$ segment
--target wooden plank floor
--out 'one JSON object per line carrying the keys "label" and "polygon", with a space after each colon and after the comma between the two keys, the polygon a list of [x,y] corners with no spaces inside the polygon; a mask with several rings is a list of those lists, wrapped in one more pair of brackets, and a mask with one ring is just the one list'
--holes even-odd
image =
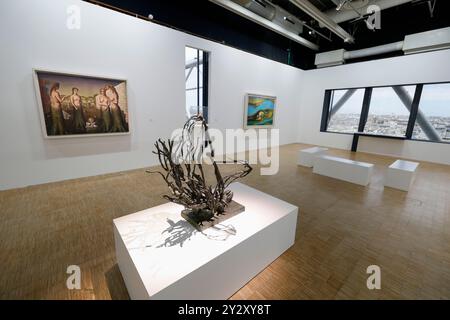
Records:
{"label": "wooden plank floor", "polygon": [[[415,183],[409,193],[383,188],[382,178],[393,158],[360,153],[354,154],[347,151],[332,150],[331,154],[377,164],[370,187],[363,187],[313,174],[311,169],[296,166],[297,151],[307,145],[294,144],[280,147],[280,172],[274,176],[260,176],[258,168],[242,182],[296,205],[300,208],[295,245],[234,295],[232,299],[450,299],[450,166],[421,163]],[[112,219],[164,203],[161,196],[168,190],[158,176],[147,174],[143,170],[80,179],[0,192],[0,299],[128,299],[128,295],[116,263],[112,227]],[[366,286],[366,267],[373,264],[380,265],[382,273],[382,290],[369,291]],[[70,265],[80,265],[82,273],[82,289],[69,291],[66,287],[66,268]]]}

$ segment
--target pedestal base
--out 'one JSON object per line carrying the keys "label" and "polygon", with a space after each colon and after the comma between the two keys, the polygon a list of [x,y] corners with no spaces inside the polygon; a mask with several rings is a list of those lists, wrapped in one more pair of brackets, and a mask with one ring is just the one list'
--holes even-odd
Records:
{"label": "pedestal base", "polygon": [[245,212],[202,232],[198,231],[179,215],[183,207],[173,203],[169,203],[120,218],[114,219],[114,232],[117,261],[131,299],[178,299],[183,300],[210,299],[227,299],[254,277],[285,251],[294,244],[298,211],[297,207],[240,183],[233,183],[230,188],[234,195],[233,199],[245,206]]}
{"label": "pedestal base", "polygon": [[181,212],[181,216],[199,231],[204,231],[204,230],[222,222],[236,215],[245,211],[245,207],[242,205],[234,201],[231,201],[226,208],[226,209],[222,214],[215,216],[209,211],[204,210],[200,214],[196,213],[189,209],[186,209]]}

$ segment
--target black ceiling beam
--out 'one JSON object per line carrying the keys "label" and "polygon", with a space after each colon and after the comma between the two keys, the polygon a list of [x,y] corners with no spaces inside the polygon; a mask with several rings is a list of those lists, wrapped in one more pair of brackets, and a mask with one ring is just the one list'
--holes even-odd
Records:
{"label": "black ceiling beam", "polygon": [[[146,17],[152,13],[155,22],[242,50],[266,58],[303,69],[314,69],[315,52],[292,41],[255,23],[233,13],[207,0],[188,1],[184,0],[100,0],[104,3]],[[450,11],[450,0],[437,0],[433,18],[430,15],[426,3],[413,4],[409,3],[381,11],[381,30],[373,31],[366,28],[364,21],[360,22],[354,35],[356,40],[354,44],[346,44],[340,39],[334,37],[332,42],[306,34],[300,35],[319,44],[321,52],[339,49],[344,49],[351,51],[403,40],[406,35],[450,26],[448,15]],[[276,4],[316,27],[320,27],[310,18],[297,8],[293,8],[288,0],[272,0]],[[352,60],[351,63],[401,55],[400,51],[381,55]],[[340,25],[348,31],[355,27],[355,23],[345,22]],[[333,5],[327,0],[320,0],[326,6]],[[90,2],[100,2],[95,0],[84,0]],[[311,0],[312,4],[318,0]]]}

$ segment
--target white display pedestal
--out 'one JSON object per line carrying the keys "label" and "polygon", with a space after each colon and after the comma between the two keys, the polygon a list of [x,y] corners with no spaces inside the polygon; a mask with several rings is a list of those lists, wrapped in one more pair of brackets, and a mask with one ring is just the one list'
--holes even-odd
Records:
{"label": "white display pedestal", "polygon": [[165,204],[113,220],[117,261],[131,299],[226,299],[231,296],[284,252],[294,244],[298,211],[297,207],[240,183],[234,183],[230,187],[234,194],[233,200],[245,206],[244,212],[200,233],[180,216],[183,207],[172,203]]}
{"label": "white display pedestal", "polygon": [[314,163],[314,159],[318,156],[325,155],[328,150],[328,148],[317,147],[314,147],[305,149],[299,151],[298,160],[298,164],[302,166],[309,167],[313,167]]}
{"label": "white display pedestal", "polygon": [[398,160],[389,166],[385,182],[385,186],[405,191],[408,191],[413,180],[416,170],[420,163],[402,160]]}
{"label": "white display pedestal", "polygon": [[337,157],[327,156],[320,156],[315,159],[314,167],[313,172],[322,175],[330,177],[365,186],[369,184],[373,170],[374,165],[369,163],[361,162]]}

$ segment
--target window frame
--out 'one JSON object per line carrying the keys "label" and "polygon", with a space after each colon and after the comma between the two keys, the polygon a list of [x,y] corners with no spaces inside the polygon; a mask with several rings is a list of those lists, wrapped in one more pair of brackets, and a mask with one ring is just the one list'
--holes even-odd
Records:
{"label": "window frame", "polygon": [[[185,88],[185,106],[186,104],[186,92],[192,90],[197,90],[197,107],[200,107],[199,100],[200,100],[200,96],[199,92],[202,91],[201,97],[203,110],[203,117],[208,124],[209,112],[209,94],[210,64],[210,60],[211,52],[207,50],[202,49],[189,45],[185,45],[185,49],[189,48],[197,51],[197,63],[196,67],[197,71],[195,75],[196,79],[197,87],[193,88]],[[202,68],[202,84],[200,87],[200,68]],[[199,63],[200,59],[199,52],[202,52],[202,64]]]}
{"label": "window frame", "polygon": [[[441,81],[437,82],[426,82],[416,83],[400,84],[352,87],[329,88],[325,89],[323,107],[320,128],[321,133],[341,134],[354,136],[355,134],[378,137],[387,139],[400,140],[407,140],[421,142],[445,144],[449,145],[450,141],[438,141],[418,139],[412,137],[417,118],[418,113],[420,109],[420,103],[424,86],[429,85],[450,84],[450,81]],[[405,136],[401,136],[377,135],[364,132],[365,127],[369,113],[372,92],[374,88],[379,88],[394,87],[397,86],[415,86],[415,89],[410,112],[407,126]],[[360,121],[358,131],[353,133],[332,131],[329,131],[328,128],[331,99],[333,91],[342,90],[349,90],[352,89],[365,89],[360,116]]]}

